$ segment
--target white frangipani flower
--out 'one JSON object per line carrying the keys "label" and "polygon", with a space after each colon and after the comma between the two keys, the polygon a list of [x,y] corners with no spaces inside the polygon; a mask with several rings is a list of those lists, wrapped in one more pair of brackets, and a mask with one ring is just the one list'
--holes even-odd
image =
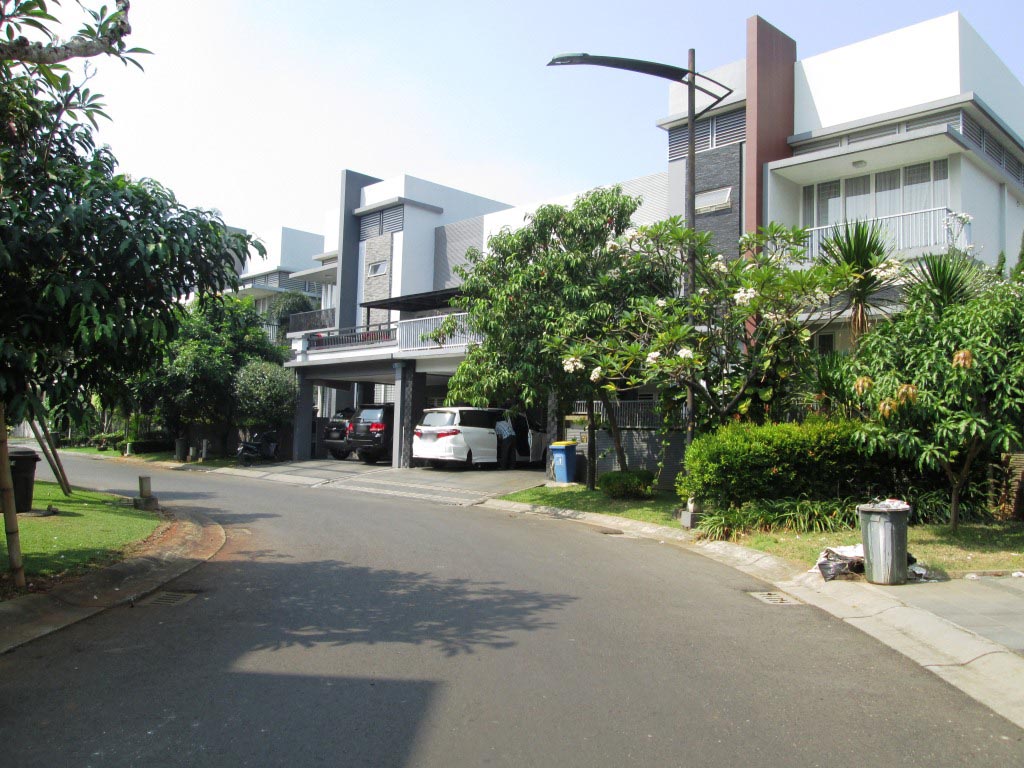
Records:
{"label": "white frangipani flower", "polygon": [[589,376],[590,381],[595,383],[599,381],[602,375],[603,371],[601,366],[596,366],[591,372]]}
{"label": "white frangipani flower", "polygon": [[562,362],[564,371],[568,373],[573,373],[580,370],[584,367],[583,362],[577,357],[569,357],[562,360]]}
{"label": "white frangipani flower", "polygon": [[647,355],[646,360],[647,364],[652,364],[656,362],[660,358],[661,354],[659,351],[656,350],[651,352]]}
{"label": "white frangipani flower", "polygon": [[738,305],[745,305],[750,303],[756,296],[756,291],[752,288],[742,288],[737,290],[733,296],[734,302]]}
{"label": "white frangipani flower", "polygon": [[685,359],[693,359],[694,355],[693,350],[687,347],[683,347],[678,350],[677,354],[680,358]]}

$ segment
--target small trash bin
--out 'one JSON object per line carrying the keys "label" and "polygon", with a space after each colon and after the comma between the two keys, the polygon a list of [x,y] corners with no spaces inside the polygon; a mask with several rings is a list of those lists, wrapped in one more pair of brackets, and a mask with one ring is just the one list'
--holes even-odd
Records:
{"label": "small trash bin", "polygon": [[37,453],[33,449],[18,447],[9,447],[9,455],[14,491],[16,513],[22,513],[29,512],[32,508],[35,468],[40,459]]}
{"label": "small trash bin", "polygon": [[554,475],[556,482],[571,482],[575,481],[576,465],[576,441],[556,441],[551,444],[550,448],[552,457]]}
{"label": "small trash bin", "polygon": [[858,506],[864,554],[865,577],[870,583],[886,585],[906,584],[908,567],[907,546],[907,531],[910,506],[904,502],[896,500],[885,501]]}
{"label": "small trash bin", "polygon": [[188,456],[188,438],[176,438],[174,442],[175,448],[175,460],[179,462],[185,462]]}

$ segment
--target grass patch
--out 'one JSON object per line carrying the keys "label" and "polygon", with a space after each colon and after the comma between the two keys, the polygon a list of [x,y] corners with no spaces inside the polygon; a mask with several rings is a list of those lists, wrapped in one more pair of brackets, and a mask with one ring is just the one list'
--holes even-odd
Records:
{"label": "grass patch", "polygon": [[[30,580],[57,581],[76,576],[92,568],[101,567],[120,560],[131,546],[149,537],[161,523],[160,517],[154,513],[134,509],[127,500],[111,495],[76,489],[71,497],[64,497],[56,483],[37,481],[34,486],[33,509],[45,509],[51,504],[60,509],[59,514],[46,517],[19,516],[19,529],[26,574]],[[6,574],[0,582],[0,596],[9,595],[12,588]],[[0,559],[7,564],[6,541],[0,540]]]}
{"label": "grass patch", "polygon": [[552,487],[540,486],[500,497],[506,500],[578,511],[615,515],[644,522],[679,527],[679,522],[675,515],[682,503],[673,491],[657,491],[652,498],[643,500],[627,499],[610,499],[599,491],[590,491],[583,487]]}
{"label": "grass patch", "polygon": [[202,462],[176,462],[174,452],[170,451],[138,454],[134,454],[129,457],[123,457],[115,450],[100,451],[94,447],[62,447],[59,451],[74,453],[108,456],[144,463],[167,462],[182,465],[187,464],[207,468],[217,468],[238,466],[237,457],[212,457]]}
{"label": "grass patch", "polygon": [[[984,524],[961,524],[957,532],[952,532],[948,525],[915,525],[908,528],[908,551],[932,572],[957,577],[967,572],[992,571],[1024,571],[1024,523],[1013,521]],[[861,541],[859,530],[846,530],[829,534],[781,532],[743,534],[735,539],[737,543],[778,556],[795,564],[809,568],[814,565],[821,550],[828,546],[856,544]]]}

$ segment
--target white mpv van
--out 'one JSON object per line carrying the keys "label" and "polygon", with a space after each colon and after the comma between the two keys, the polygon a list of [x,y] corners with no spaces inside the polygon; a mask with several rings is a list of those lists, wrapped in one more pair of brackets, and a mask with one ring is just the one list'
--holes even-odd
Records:
{"label": "white mpv van", "polygon": [[[445,407],[425,410],[420,423],[414,430],[413,445],[413,458],[415,463],[429,463],[437,468],[449,462],[473,465],[498,463],[498,440],[494,426],[506,416],[502,408]],[[511,421],[516,434],[515,438],[516,458],[522,462],[541,462],[546,446],[544,433],[532,428],[525,416],[517,415]]]}

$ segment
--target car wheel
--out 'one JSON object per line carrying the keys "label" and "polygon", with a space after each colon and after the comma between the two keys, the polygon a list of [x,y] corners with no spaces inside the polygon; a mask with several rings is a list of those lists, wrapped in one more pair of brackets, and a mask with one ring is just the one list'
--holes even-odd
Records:
{"label": "car wheel", "polygon": [[367,464],[376,464],[378,460],[378,455],[364,452],[358,452],[358,458],[362,461]]}
{"label": "car wheel", "polygon": [[339,460],[343,460],[347,459],[350,454],[350,451],[335,449],[331,449],[330,454],[334,459]]}

